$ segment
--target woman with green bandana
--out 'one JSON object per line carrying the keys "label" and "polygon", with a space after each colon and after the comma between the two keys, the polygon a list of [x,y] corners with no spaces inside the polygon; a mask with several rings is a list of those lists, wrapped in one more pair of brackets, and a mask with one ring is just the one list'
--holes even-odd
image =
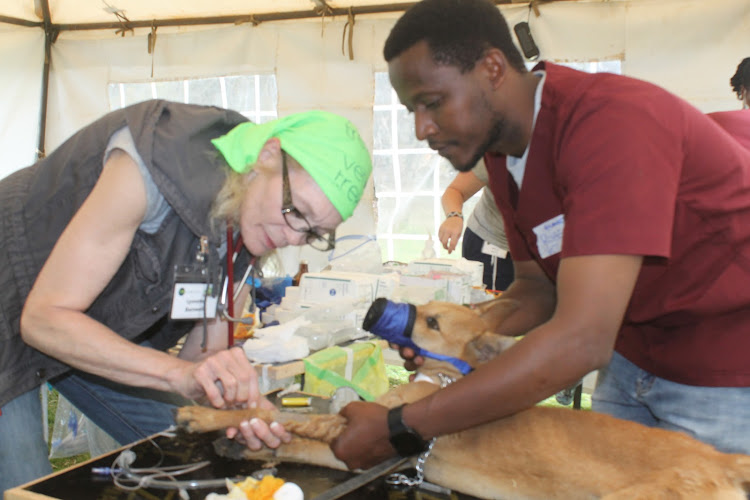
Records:
{"label": "woman with green bandana", "polygon": [[[220,315],[210,314],[214,288],[219,290],[228,237],[245,244],[233,266],[238,279],[252,259],[282,246],[310,244],[321,251],[331,248],[334,229],[354,212],[372,170],[368,150],[351,122],[337,115],[318,111],[296,114],[260,125],[251,124],[241,115],[229,110],[159,101],[148,101],[110,113],[79,131],[43,160],[0,181],[1,232],[0,251],[0,465],[0,492],[51,472],[42,427],[38,387],[47,381],[122,445],[162,431],[173,423],[171,408],[195,399],[218,407],[271,404],[259,395],[256,373],[240,348],[227,349],[227,325]],[[228,432],[230,438],[242,434],[251,448],[261,445],[258,436],[273,447],[288,436],[280,427],[243,427]],[[187,339],[178,356],[165,353],[187,334]],[[190,300],[197,285],[199,300]]]}

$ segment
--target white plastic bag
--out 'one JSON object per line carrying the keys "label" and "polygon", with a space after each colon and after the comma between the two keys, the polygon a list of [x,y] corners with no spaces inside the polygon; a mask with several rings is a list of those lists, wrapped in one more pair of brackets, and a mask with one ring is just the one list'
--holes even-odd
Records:
{"label": "white plastic bag", "polygon": [[120,447],[116,441],[92,422],[71,404],[67,399],[60,395],[58,400],[49,455],[50,459],[70,457],[88,453],[94,457],[110,452]]}
{"label": "white plastic bag", "polygon": [[383,271],[381,249],[374,235],[348,235],[336,238],[335,247],[331,252],[328,259],[332,270],[339,271],[358,272],[374,274],[381,274]]}

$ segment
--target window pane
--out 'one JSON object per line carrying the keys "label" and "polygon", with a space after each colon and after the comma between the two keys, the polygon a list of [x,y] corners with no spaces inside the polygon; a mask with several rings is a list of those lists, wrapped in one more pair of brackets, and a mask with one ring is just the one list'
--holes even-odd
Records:
{"label": "window pane", "polygon": [[392,142],[392,131],[391,110],[375,110],[373,113],[373,150],[384,149],[390,149],[393,147]]}
{"label": "window pane", "polygon": [[241,111],[246,111],[255,109],[255,93],[254,76],[243,75],[241,76],[231,76],[225,77],[225,83],[227,99],[227,104],[230,109]]}
{"label": "window pane", "polygon": [[400,197],[394,208],[393,233],[419,235],[423,235],[426,237],[429,232],[435,233],[433,226],[435,218],[434,197],[417,195],[409,197]]}
{"label": "window pane", "polygon": [[391,155],[373,155],[373,178],[375,190],[376,193],[385,191],[392,192],[396,190],[396,188],[393,163]]}
{"label": "window pane", "polygon": [[438,188],[441,193],[443,192],[454,179],[458,173],[458,172],[450,163],[447,159],[438,156],[438,167],[439,171]]}
{"label": "window pane", "polygon": [[391,228],[395,218],[396,212],[396,197],[381,197],[377,199],[377,233],[392,233]]}
{"label": "window pane", "polygon": [[390,104],[391,102],[392,88],[389,80],[388,73],[385,72],[375,73],[375,88],[374,103],[376,106]]}
{"label": "window pane", "polygon": [[276,115],[277,103],[278,99],[277,94],[277,87],[275,75],[259,75],[259,94],[260,102],[258,107],[260,111],[272,111],[274,115]]}
{"label": "window pane", "polygon": [[220,83],[218,78],[213,78],[209,79],[190,80],[188,83],[188,102],[194,104],[211,105],[221,107],[223,106],[222,100]]}
{"label": "window pane", "polygon": [[180,102],[184,101],[184,83],[181,81],[164,81],[160,82],[155,82],[154,87],[156,91],[156,98]]}
{"label": "window pane", "polygon": [[421,154],[399,154],[401,185],[402,192],[428,191],[434,191],[434,173],[440,158],[437,155],[429,153],[423,153]]}
{"label": "window pane", "polygon": [[415,123],[413,114],[409,113],[404,107],[397,112],[398,142],[399,148],[427,148],[429,147],[426,141],[420,141],[416,138],[415,129]]}
{"label": "window pane", "polygon": [[151,83],[135,83],[133,84],[124,85],[124,92],[122,93],[123,99],[123,107],[154,98],[153,97]]}
{"label": "window pane", "polygon": [[394,260],[401,262],[408,262],[419,259],[425,246],[425,240],[397,240],[394,246]]}

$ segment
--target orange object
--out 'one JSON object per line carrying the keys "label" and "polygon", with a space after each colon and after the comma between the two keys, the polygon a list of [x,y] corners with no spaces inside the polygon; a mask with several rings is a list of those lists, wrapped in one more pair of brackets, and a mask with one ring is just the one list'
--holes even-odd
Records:
{"label": "orange object", "polygon": [[241,487],[249,500],[272,500],[274,493],[284,484],[284,480],[270,475],[265,475],[260,481],[246,489]]}
{"label": "orange object", "polygon": [[234,332],[234,339],[240,340],[241,339],[246,339],[251,337],[254,335],[255,323],[255,315],[253,314],[247,313],[242,316],[243,319],[252,318],[253,320],[252,324],[241,323],[237,323]]}

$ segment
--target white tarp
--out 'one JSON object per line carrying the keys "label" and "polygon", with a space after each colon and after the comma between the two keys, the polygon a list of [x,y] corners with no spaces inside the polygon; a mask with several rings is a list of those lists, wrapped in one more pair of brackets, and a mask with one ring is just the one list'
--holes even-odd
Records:
{"label": "white tarp", "polygon": [[[388,70],[381,54],[384,41],[400,13],[356,16],[353,37],[353,61],[341,51],[346,17],[331,18],[189,28],[158,28],[154,57],[147,52],[147,28],[120,36],[112,30],[61,33],[51,50],[46,149],[50,151],[77,129],[109,110],[107,86],[110,82],[144,82],[154,80],[269,72],[277,76],[279,116],[314,108],[341,113],[353,121],[369,143],[373,136],[374,73]],[[560,61],[621,59],[622,73],[654,82],[680,95],[706,112],[740,108],[728,83],[740,60],[750,55],[750,0],[622,0],[581,2],[570,1],[540,4],[541,16],[537,18],[525,3],[500,7],[511,25],[528,19],[543,58]],[[0,24],[0,117],[0,146],[4,152],[0,178],[33,161],[37,142],[45,35],[40,28]],[[108,0],[108,4],[123,9],[130,20],[310,10],[311,0],[240,1],[236,0],[185,0],[166,2],[147,0]],[[52,0],[51,12],[54,23],[114,21],[102,0]],[[374,192],[370,189],[350,226],[360,232],[374,229]],[[0,0],[0,15],[37,21],[31,0]],[[350,1],[346,3],[327,2],[334,7],[387,3],[379,0]]]}

